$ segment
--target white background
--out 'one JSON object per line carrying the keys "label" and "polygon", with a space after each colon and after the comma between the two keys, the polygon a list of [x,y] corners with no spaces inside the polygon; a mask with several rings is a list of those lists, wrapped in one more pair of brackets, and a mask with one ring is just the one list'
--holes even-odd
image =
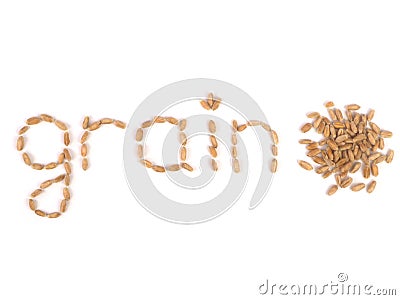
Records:
{"label": "white background", "polygon": [[[339,106],[355,102],[365,109],[376,108],[376,123],[396,133],[387,145],[399,152],[398,109],[394,108],[400,97],[400,46],[399,42],[400,12],[398,1],[173,1],[0,1],[0,96],[2,116],[1,136],[0,299],[161,299],[250,299],[265,298],[258,294],[258,286],[268,279],[278,283],[330,283],[341,272],[347,273],[353,282],[399,289],[400,268],[398,235],[399,221],[398,175],[400,159],[381,170],[376,191],[373,195],[343,191],[330,198],[324,194],[329,183],[297,167],[296,160],[304,157],[304,150],[296,142],[302,136],[298,131],[306,112],[321,109],[325,100],[332,100]],[[246,91],[260,104],[271,124],[281,135],[279,171],[264,202],[254,212],[247,209],[249,199],[244,197],[226,214],[211,222],[193,226],[172,225],[149,214],[134,200],[125,181],[122,163],[123,131],[110,127],[96,133],[91,140],[91,169],[85,174],[79,168],[78,149],[79,125],[85,113],[97,118],[108,116],[127,121],[139,103],[154,90],[175,81],[197,77],[209,77],[231,82]],[[27,117],[47,112],[68,123],[73,133],[74,169],[72,204],[67,214],[58,220],[42,219],[30,212],[26,203],[27,196],[42,180],[51,178],[47,172],[36,172],[25,166],[15,148],[16,132]],[[43,143],[29,135],[37,159],[60,148],[55,129],[53,136],[41,136]],[[55,202],[54,198],[44,197],[43,201]]]}

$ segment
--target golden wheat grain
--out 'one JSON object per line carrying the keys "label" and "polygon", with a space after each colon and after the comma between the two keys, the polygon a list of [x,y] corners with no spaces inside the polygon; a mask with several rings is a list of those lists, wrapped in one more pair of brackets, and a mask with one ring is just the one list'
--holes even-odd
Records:
{"label": "golden wheat grain", "polygon": [[186,147],[181,147],[180,152],[180,159],[183,161],[185,161],[187,156],[187,152]]}
{"label": "golden wheat grain", "polygon": [[271,130],[271,137],[274,144],[277,145],[279,144],[279,138],[277,133],[275,132],[277,131]]}
{"label": "golden wheat grain", "polygon": [[232,164],[233,162],[233,169],[235,173],[239,173],[240,171],[240,167],[239,160],[235,158],[234,157]]}
{"label": "golden wheat grain", "polygon": [[374,137],[370,131],[367,135],[368,141],[369,141],[371,145],[375,145],[376,141]]}
{"label": "golden wheat grain", "polygon": [[358,183],[353,185],[352,184],[351,189],[352,191],[356,192],[360,191],[365,188],[365,184],[363,183]]}
{"label": "golden wheat grain", "polygon": [[276,173],[277,171],[278,166],[278,162],[277,159],[273,158],[275,159],[272,159],[271,166],[271,171],[272,173]]}
{"label": "golden wheat grain", "polygon": [[72,158],[69,150],[65,148],[63,151],[64,155],[66,160],[71,161]]}
{"label": "golden wheat grain", "polygon": [[187,163],[181,163],[181,167],[186,170],[191,172],[193,171],[193,167]]}
{"label": "golden wheat grain", "polygon": [[100,128],[102,124],[100,123],[102,122],[99,121],[95,122],[89,125],[88,130],[90,131],[94,131]]}
{"label": "golden wheat grain", "polygon": [[355,104],[349,104],[351,105],[347,105],[346,108],[347,110],[352,111],[359,110],[361,107],[359,105]]}
{"label": "golden wheat grain", "polygon": [[54,123],[58,128],[64,131],[68,130],[68,129],[67,125],[63,122],[59,120],[55,120]]}
{"label": "golden wheat grain", "polygon": [[314,128],[317,129],[321,123],[323,119],[323,118],[324,117],[320,116],[314,120],[313,125]]}
{"label": "golden wheat grain", "polygon": [[308,144],[306,147],[307,150],[311,150],[318,149],[319,147],[319,143],[313,142],[315,143]]}
{"label": "golden wheat grain", "polygon": [[218,109],[221,103],[221,99],[215,99],[213,104],[212,106],[212,110],[214,111]]}
{"label": "golden wheat grain", "polygon": [[89,124],[90,121],[89,116],[85,116],[83,121],[82,124],[82,128],[85,130],[88,128]]}
{"label": "golden wheat grain", "polygon": [[81,144],[84,144],[88,139],[89,135],[89,131],[85,131],[82,135],[80,141]]}
{"label": "golden wheat grain", "polygon": [[218,166],[217,162],[213,159],[211,159],[211,164],[212,168],[214,171],[218,171]]}
{"label": "golden wheat grain", "polygon": [[65,199],[61,201],[60,206],[60,211],[61,213],[65,213],[67,209],[68,204],[68,200]]}
{"label": "golden wheat grain", "polygon": [[367,179],[370,177],[371,171],[371,167],[370,169],[369,165],[365,165],[363,169],[363,176],[366,180]]}
{"label": "golden wheat grain", "polygon": [[49,163],[45,165],[45,169],[46,169],[48,170],[53,169],[57,167],[57,163],[56,162],[53,162]]}
{"label": "golden wheat grain", "polygon": [[377,182],[374,180],[372,180],[367,186],[367,192],[370,193],[371,193],[375,190]]}
{"label": "golden wheat grain", "polygon": [[329,101],[325,103],[325,107],[328,108],[334,107],[336,105],[331,101]]}
{"label": "golden wheat grain", "polygon": [[336,121],[337,119],[335,112],[333,109],[328,109],[328,113],[331,119],[331,120]]}
{"label": "golden wheat grain", "polygon": [[46,216],[49,218],[57,218],[61,216],[61,213],[57,212],[52,212],[54,213],[50,213]]}
{"label": "golden wheat grain", "polygon": [[177,119],[173,117],[166,117],[167,122],[168,122],[173,125],[178,125],[179,122],[178,119]]}
{"label": "golden wheat grain", "polygon": [[66,187],[64,188],[63,189],[63,196],[65,200],[70,200],[70,198],[71,198],[69,189]]}
{"label": "golden wheat grain", "polygon": [[217,152],[215,148],[211,146],[209,146],[209,152],[212,157],[215,158],[217,157]]}
{"label": "golden wheat grain", "polygon": [[331,196],[337,192],[338,188],[338,187],[337,185],[333,185],[328,189],[327,193],[330,197]]}
{"label": "golden wheat grain", "polygon": [[261,121],[255,120],[250,120],[247,122],[247,126],[259,126],[261,125]]}
{"label": "golden wheat grain", "polygon": [[247,127],[247,125],[245,124],[241,124],[243,125],[239,125],[237,128],[237,131],[240,132],[244,131]]}
{"label": "golden wheat grain", "polygon": [[186,128],[187,124],[187,120],[185,119],[181,119],[179,122],[179,129],[180,131],[184,131]]}
{"label": "golden wheat grain", "polygon": [[381,137],[386,138],[390,138],[394,135],[393,134],[391,131],[383,130],[380,132]]}
{"label": "golden wheat grain", "polygon": [[24,138],[23,136],[19,136],[17,140],[17,144],[16,147],[18,151],[19,151],[23,150],[25,142],[24,143]]}
{"label": "golden wheat grain", "polygon": [[31,164],[31,160],[28,154],[27,153],[23,153],[22,155],[24,163],[29,166],[31,166],[32,162]]}
{"label": "golden wheat grain", "polygon": [[236,134],[232,134],[231,139],[231,141],[233,145],[237,145],[237,141],[238,143],[237,139],[237,135]]}
{"label": "golden wheat grain", "polygon": [[307,144],[305,145],[313,143],[313,141],[309,139],[300,139],[299,142],[299,144]]}
{"label": "golden wheat grain", "polygon": [[214,97],[213,93],[209,93],[207,97],[207,102],[210,108],[213,106],[214,101]]}
{"label": "golden wheat grain", "polygon": [[37,189],[31,193],[31,197],[34,198],[41,194],[43,191],[42,189]]}
{"label": "golden wheat grain", "polygon": [[307,118],[314,119],[315,119],[321,116],[320,115],[318,112],[311,112],[306,114]]}
{"label": "golden wheat grain", "polygon": [[349,177],[345,179],[342,179],[342,183],[341,187],[344,188],[346,188],[350,186],[353,182],[353,178]]}
{"label": "golden wheat grain", "polygon": [[231,152],[233,158],[237,158],[237,147],[235,146],[233,146]]}
{"label": "golden wheat grain", "polygon": [[111,124],[114,122],[114,119],[108,118],[104,118],[100,119],[100,122],[102,125]]}
{"label": "golden wheat grain", "polygon": [[270,125],[267,124],[263,122],[262,121],[261,125],[264,130],[268,132],[272,131],[271,130],[271,129]]}
{"label": "golden wheat grain", "polygon": [[169,166],[166,168],[168,171],[176,171],[180,170],[180,165],[178,164],[174,164]]}
{"label": "golden wheat grain", "polygon": [[153,122],[156,123],[165,123],[166,121],[165,117],[159,116],[155,116]]}
{"label": "golden wheat grain", "polygon": [[41,114],[40,117],[43,121],[51,123],[54,122],[55,119],[53,119],[55,118],[47,114]]}
{"label": "golden wheat grain", "polygon": [[373,122],[369,122],[369,124],[372,130],[377,134],[379,134],[381,130],[379,126],[378,126]]}
{"label": "golden wheat grain", "polygon": [[335,174],[335,180],[337,185],[340,186],[341,186],[341,179],[342,181],[340,174],[336,173],[338,174]]}
{"label": "golden wheat grain", "polygon": [[41,210],[37,210],[39,209],[35,210],[35,214],[39,215],[37,216],[46,217],[47,215],[47,213]]}
{"label": "golden wheat grain", "polygon": [[237,120],[233,120],[232,123],[232,127],[234,132],[238,131],[237,130],[238,125]]}
{"label": "golden wheat grain", "polygon": [[389,149],[386,156],[386,161],[387,163],[391,163],[393,161],[394,155],[394,151],[391,149]]}
{"label": "golden wheat grain", "polygon": [[308,158],[309,157],[313,157],[316,156],[321,153],[321,150],[319,149],[315,149],[310,151],[307,153]]}
{"label": "golden wheat grain", "polygon": [[44,167],[44,165],[39,163],[32,163],[31,167],[33,168],[31,169],[38,170],[42,170]]}
{"label": "golden wheat grain", "polygon": [[85,172],[87,170],[89,166],[88,160],[85,156],[82,160],[82,168]]}
{"label": "golden wheat grain", "polygon": [[53,182],[56,183],[60,182],[64,180],[66,175],[65,174],[61,174],[63,175],[60,175],[53,179]]}
{"label": "golden wheat grain", "polygon": [[326,164],[323,158],[322,158],[318,156],[314,156],[316,157],[311,157],[312,160],[316,163],[320,165],[324,165]]}
{"label": "golden wheat grain", "polygon": [[209,102],[207,102],[203,100],[201,100],[200,103],[203,108],[207,110],[210,110],[211,108],[208,103]]}
{"label": "golden wheat grain", "polygon": [[142,145],[138,145],[137,148],[137,154],[138,158],[142,159],[143,157],[143,153],[144,155],[143,151],[143,147]]}
{"label": "golden wheat grain", "polygon": [[64,132],[64,144],[65,146],[69,146],[70,142],[70,136],[68,132]]}
{"label": "golden wheat grain", "polygon": [[379,170],[378,166],[374,163],[372,163],[371,166],[371,172],[374,177],[377,177],[379,174]]}
{"label": "golden wheat grain", "polygon": [[187,143],[187,137],[185,133],[184,132],[180,132],[179,135],[179,141],[181,144],[185,146]]}
{"label": "golden wheat grain", "polygon": [[300,130],[304,133],[306,133],[312,128],[312,124],[311,123],[307,123],[303,125]]}
{"label": "golden wheat grain", "polygon": [[272,145],[271,151],[272,151],[273,156],[278,156],[278,147],[276,145]]}
{"label": "golden wheat grain", "polygon": [[21,135],[22,135],[28,131],[30,127],[28,126],[24,126],[19,130],[18,134]]}
{"label": "golden wheat grain", "polygon": [[378,164],[383,162],[386,161],[387,158],[386,155],[381,155],[373,161],[375,164]]}
{"label": "golden wheat grain", "polygon": [[309,163],[305,161],[301,160],[298,160],[298,164],[304,169],[309,171],[312,170],[313,170],[313,166]]}
{"label": "golden wheat grain", "polygon": [[33,199],[29,199],[29,206],[31,210],[35,211],[37,208],[37,201]]}
{"label": "golden wheat grain", "polygon": [[126,127],[126,123],[122,121],[118,120],[114,120],[113,123],[116,127],[123,129],[127,128]]}
{"label": "golden wheat grain", "polygon": [[143,130],[142,128],[138,128],[136,132],[136,136],[135,138],[137,142],[141,142],[143,138]]}
{"label": "golden wheat grain", "polygon": [[41,118],[37,117],[30,117],[32,118],[28,118],[26,121],[27,126],[28,125],[32,125],[39,124],[42,120]]}
{"label": "golden wheat grain", "polygon": [[71,181],[71,179],[70,175],[66,174],[64,181],[64,184],[67,186],[69,186]]}
{"label": "golden wheat grain", "polygon": [[216,137],[213,135],[211,135],[210,138],[211,145],[215,148],[219,147],[218,146],[218,143]]}
{"label": "golden wheat grain", "polygon": [[70,163],[66,162],[64,164],[64,168],[66,172],[66,173],[70,175],[71,173],[72,172]]}
{"label": "golden wheat grain", "polygon": [[82,144],[81,147],[81,155],[82,157],[86,157],[88,152],[87,144]]}
{"label": "golden wheat grain", "polygon": [[153,165],[152,162],[148,161],[150,160],[143,159],[142,161],[141,159],[142,164],[147,168],[152,168]]}
{"label": "golden wheat grain", "polygon": [[214,133],[216,132],[216,125],[214,121],[212,120],[211,119],[208,123],[209,132]]}

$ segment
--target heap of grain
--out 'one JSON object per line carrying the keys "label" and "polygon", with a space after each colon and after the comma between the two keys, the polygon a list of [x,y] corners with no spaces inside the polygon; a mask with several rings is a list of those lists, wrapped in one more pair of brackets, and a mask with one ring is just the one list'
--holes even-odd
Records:
{"label": "heap of grain", "polygon": [[335,184],[329,187],[327,194],[332,195],[340,188],[349,188],[356,193],[366,188],[368,193],[372,193],[376,186],[376,180],[370,180],[367,184],[360,182],[353,182],[353,176],[357,171],[361,171],[364,178],[369,180],[370,176],[377,177],[379,173],[379,164],[384,162],[391,163],[394,155],[394,151],[390,149],[384,153],[385,145],[385,139],[392,137],[392,132],[382,129],[372,121],[374,116],[375,111],[371,109],[367,114],[359,113],[360,106],[356,104],[347,105],[344,115],[340,109],[335,109],[333,102],[327,102],[325,105],[328,111],[329,117],[323,116],[316,112],[308,113],[307,117],[313,120],[304,124],[301,128],[302,133],[306,133],[313,129],[323,137],[318,142],[310,139],[302,139],[298,142],[305,145],[307,150],[307,155],[316,165],[314,168],[310,163],[303,160],[298,161],[299,165],[304,169],[310,171],[314,169],[316,173],[321,175],[325,179],[333,175],[335,179]]}

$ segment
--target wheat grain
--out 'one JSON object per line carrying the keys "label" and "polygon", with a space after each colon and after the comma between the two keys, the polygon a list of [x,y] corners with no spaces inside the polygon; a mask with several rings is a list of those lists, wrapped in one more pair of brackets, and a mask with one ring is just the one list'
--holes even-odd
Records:
{"label": "wheat grain", "polygon": [[352,191],[356,192],[360,191],[365,188],[365,184],[363,183],[358,183],[353,185],[352,184],[351,189]]}
{"label": "wheat grain", "polygon": [[307,162],[302,160],[298,160],[298,164],[304,169],[309,171],[312,170],[313,170],[313,168],[311,164]]}
{"label": "wheat grain", "polygon": [[68,130],[68,128],[66,124],[59,120],[55,120],[54,123],[58,128],[64,131]]}
{"label": "wheat grain", "polygon": [[57,218],[61,216],[61,213],[57,212],[52,212],[54,213],[50,213],[46,216],[49,218]]}
{"label": "wheat grain", "polygon": [[278,163],[277,159],[273,158],[272,160],[271,167],[271,171],[272,173],[276,173],[277,171]]}
{"label": "wheat grain", "polygon": [[127,128],[126,127],[126,123],[122,121],[118,120],[114,120],[113,123],[116,127],[123,129]]}
{"label": "wheat grain", "polygon": [[216,125],[214,121],[212,120],[210,120],[208,124],[209,130],[209,132],[214,133],[216,132]]}
{"label": "wheat grain", "polygon": [[330,197],[331,196],[337,192],[338,188],[338,187],[337,185],[333,185],[328,189],[327,193]]}
{"label": "wheat grain", "polygon": [[29,199],[29,206],[32,211],[35,211],[37,208],[37,201],[33,199]]}
{"label": "wheat grain", "polygon": [[26,121],[26,124],[29,125],[34,125],[39,124],[42,120],[41,118],[37,117],[30,117],[32,118],[28,118]]}
{"label": "wheat grain", "polygon": [[31,160],[28,154],[27,153],[23,153],[22,155],[24,163],[29,166],[31,166],[32,162],[31,164]]}
{"label": "wheat grain", "polygon": [[186,170],[191,172],[193,171],[193,167],[186,163],[181,163],[181,167]]}
{"label": "wheat grain", "polygon": [[16,146],[18,151],[19,151],[23,150],[25,142],[24,143],[24,138],[23,136],[19,136],[17,140],[17,146]]}
{"label": "wheat grain", "polygon": [[82,127],[85,131],[88,127],[89,125],[89,116],[85,116],[85,117],[82,123]]}
{"label": "wheat grain", "polygon": [[47,215],[48,214],[43,211],[41,210],[36,209],[38,210],[35,210],[35,214],[39,215],[37,216],[46,217]]}

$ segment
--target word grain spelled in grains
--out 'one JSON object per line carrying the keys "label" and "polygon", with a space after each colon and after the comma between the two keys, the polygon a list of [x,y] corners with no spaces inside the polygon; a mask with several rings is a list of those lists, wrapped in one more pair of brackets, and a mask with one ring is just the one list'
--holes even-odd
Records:
{"label": "word grain spelled in grains", "polygon": [[312,120],[302,125],[300,130],[304,133],[309,132],[313,127],[317,133],[321,135],[321,139],[317,141],[309,139],[301,139],[299,143],[305,145],[307,151],[307,155],[316,164],[314,168],[309,162],[298,160],[299,165],[304,169],[309,171],[315,169],[316,173],[321,175],[324,179],[332,176],[335,180],[335,184],[328,189],[327,194],[332,196],[340,188],[344,189],[349,187],[352,191],[357,192],[366,188],[367,193],[372,193],[375,189],[377,182],[373,179],[366,184],[361,182],[354,182],[352,175],[359,171],[366,180],[372,176],[376,178],[379,174],[379,165],[384,162],[391,163],[394,156],[394,151],[390,149],[385,152],[385,139],[392,137],[392,132],[386,130],[382,130],[378,125],[373,122],[375,111],[371,109],[366,114],[359,112],[360,106],[356,104],[351,104],[346,106],[344,112],[340,109],[334,108],[334,103],[330,101],[325,104],[329,117],[324,116],[316,112],[307,113],[307,117]]}

